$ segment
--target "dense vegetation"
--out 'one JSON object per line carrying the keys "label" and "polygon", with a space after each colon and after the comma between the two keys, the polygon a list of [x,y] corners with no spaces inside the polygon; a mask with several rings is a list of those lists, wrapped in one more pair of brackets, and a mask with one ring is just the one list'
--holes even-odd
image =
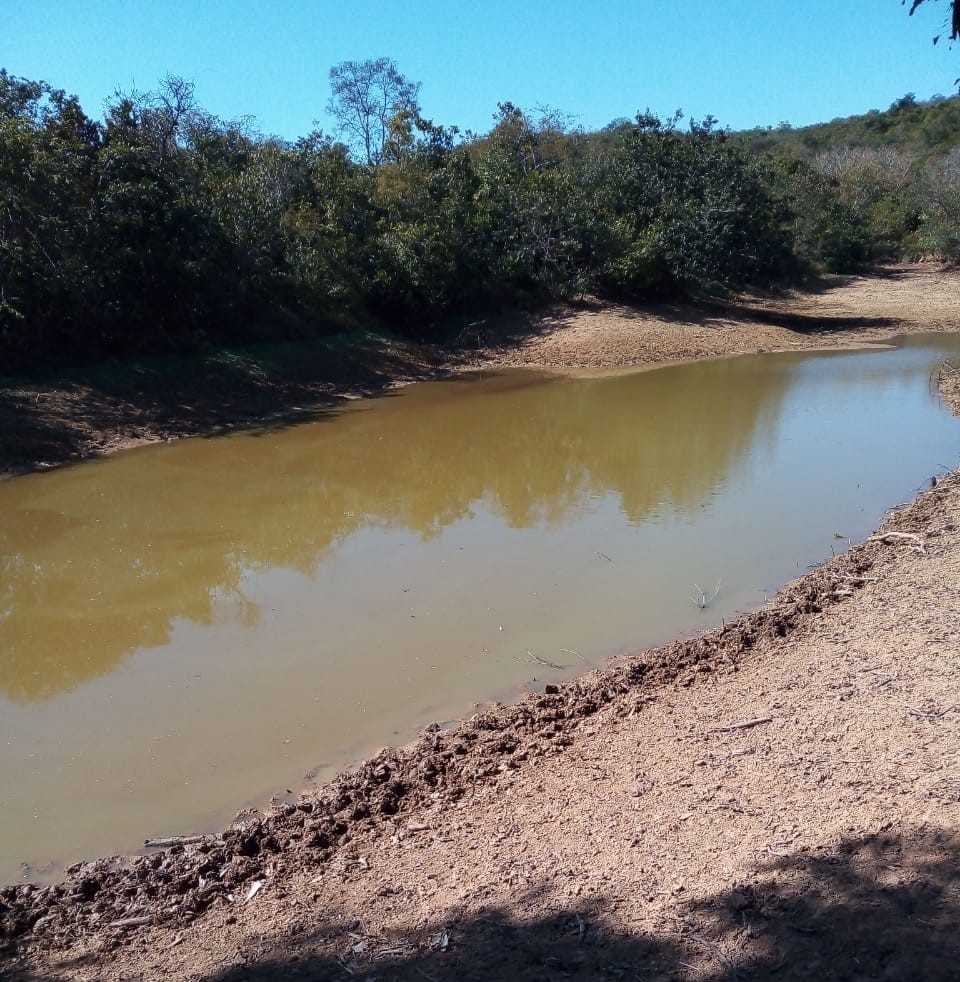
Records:
{"label": "dense vegetation", "polygon": [[774,128],[758,128],[738,133],[736,138],[747,143],[756,151],[787,153],[794,156],[811,157],[835,147],[882,148],[895,148],[919,159],[948,152],[960,143],[960,97],[935,96],[927,101],[918,101],[912,93],[895,101],[885,112],[875,109],[863,114],[805,127],[794,127],[785,122]]}
{"label": "dense vegetation", "polygon": [[[350,145],[316,131],[293,143],[257,135],[245,124],[219,120],[195,105],[190,84],[168,78],[156,94],[117,95],[98,122],[62,90],[0,73],[0,373],[89,358],[313,334],[355,326],[387,326],[423,337],[437,331],[451,313],[588,293],[632,298],[688,295],[781,283],[815,269],[851,270],[884,255],[960,255],[960,161],[957,100],[924,106],[908,103],[837,133],[836,140],[795,146],[780,133],[734,137],[709,120],[687,126],[643,114],[593,135],[570,129],[558,116],[527,114],[508,102],[501,104],[489,134],[464,136],[421,117],[417,92],[388,59],[339,65],[331,74],[334,112]],[[858,139],[859,130],[892,138]]]}

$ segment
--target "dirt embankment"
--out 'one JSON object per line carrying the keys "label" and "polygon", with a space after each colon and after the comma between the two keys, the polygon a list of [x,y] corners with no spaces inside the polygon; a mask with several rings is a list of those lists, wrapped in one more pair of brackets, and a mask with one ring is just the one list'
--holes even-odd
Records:
{"label": "dirt embankment", "polygon": [[57,380],[0,384],[0,474],[23,472],[141,444],[244,427],[277,426],[313,418],[349,397],[375,394],[395,385],[478,368],[529,367],[554,371],[623,369],[765,351],[861,345],[916,331],[960,330],[960,272],[918,265],[891,268],[863,277],[830,277],[814,288],[780,297],[743,297],[727,304],[626,306],[595,302],[560,305],[539,314],[484,319],[465,326],[456,345],[445,349],[371,336],[335,339],[232,353],[216,352],[185,359],[103,366]]}
{"label": "dirt embankment", "polygon": [[897,335],[925,331],[960,330],[960,271],[920,264],[888,268],[864,277],[831,277],[817,287],[777,297],[742,297],[735,301],[710,305],[655,305],[631,307],[597,303],[563,307],[541,316],[525,335],[518,330],[516,344],[486,353],[486,364],[559,370],[632,368],[769,351],[785,351],[827,347],[851,347],[884,342]]}
{"label": "dirt embankment", "polygon": [[451,729],[431,728],[414,746],[381,752],[321,791],[266,815],[245,814],[225,833],[141,857],[80,864],[59,887],[21,886],[0,891],[0,921],[7,967],[26,979],[200,979],[221,982],[294,978],[445,979],[955,979],[960,957],[960,709],[955,641],[960,631],[960,476],[951,474],[890,518],[879,534],[786,587],[767,608],[698,638],[644,653],[613,668],[482,713]]}

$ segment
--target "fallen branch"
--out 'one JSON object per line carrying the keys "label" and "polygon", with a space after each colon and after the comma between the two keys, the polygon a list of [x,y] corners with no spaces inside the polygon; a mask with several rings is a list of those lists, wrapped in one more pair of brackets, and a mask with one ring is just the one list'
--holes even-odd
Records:
{"label": "fallen branch", "polygon": [[544,666],[557,670],[564,670],[570,667],[552,662],[537,655],[528,649],[527,650],[527,654],[535,661]]}
{"label": "fallen branch", "polygon": [[107,925],[110,928],[122,928],[147,925],[152,922],[152,916],[135,916],[111,922]]}
{"label": "fallen branch", "polygon": [[773,717],[762,717],[734,723],[728,726],[710,729],[708,732],[713,733],[723,733],[736,731],[751,728],[772,722]]}
{"label": "fallen branch", "polygon": [[188,835],[186,836],[174,836],[162,838],[148,839],[144,839],[144,848],[165,848],[173,846],[197,844],[205,841],[206,836],[200,835]]}
{"label": "fallen branch", "polygon": [[908,714],[918,719],[936,720],[941,718],[957,707],[954,704],[943,709],[932,708],[927,710],[921,709],[908,708]]}

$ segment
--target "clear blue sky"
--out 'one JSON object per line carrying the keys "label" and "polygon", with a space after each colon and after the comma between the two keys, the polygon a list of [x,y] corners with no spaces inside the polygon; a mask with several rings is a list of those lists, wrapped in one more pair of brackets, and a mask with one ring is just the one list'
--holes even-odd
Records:
{"label": "clear blue sky", "polygon": [[200,104],[223,118],[253,115],[261,131],[294,139],[325,119],[328,67],[341,60],[391,55],[407,76],[421,82],[424,113],[436,121],[481,131],[488,128],[497,102],[508,99],[526,108],[542,104],[564,110],[589,129],[648,107],[663,114],[680,107],[690,116],[714,115],[733,128],[789,122],[803,124],[885,107],[909,90],[923,98],[953,91],[960,71],[960,46],[931,46],[946,17],[946,2],[930,3],[910,19],[898,0],[482,0],[37,0],[0,0],[0,65],[15,74],[46,80],[79,96],[87,111],[99,116],[104,99],[118,87],[148,89],[167,72],[193,79]]}

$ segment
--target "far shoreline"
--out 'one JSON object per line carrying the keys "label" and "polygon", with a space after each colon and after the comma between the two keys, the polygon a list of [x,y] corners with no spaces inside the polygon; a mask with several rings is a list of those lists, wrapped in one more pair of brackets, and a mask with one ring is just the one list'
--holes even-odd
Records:
{"label": "far shoreline", "polygon": [[913,334],[960,330],[960,271],[931,264],[890,266],[858,277],[832,277],[819,287],[774,298],[742,296],[723,304],[663,304],[627,306],[593,300],[553,306],[535,314],[502,315],[478,321],[475,348],[418,344],[377,335],[345,339],[338,337],[251,349],[100,366],[41,382],[11,379],[0,385],[0,480],[113,453],[117,451],[193,436],[205,436],[307,421],[351,402],[419,381],[448,379],[469,372],[519,368],[566,377],[599,377],[748,354],[869,349]]}

